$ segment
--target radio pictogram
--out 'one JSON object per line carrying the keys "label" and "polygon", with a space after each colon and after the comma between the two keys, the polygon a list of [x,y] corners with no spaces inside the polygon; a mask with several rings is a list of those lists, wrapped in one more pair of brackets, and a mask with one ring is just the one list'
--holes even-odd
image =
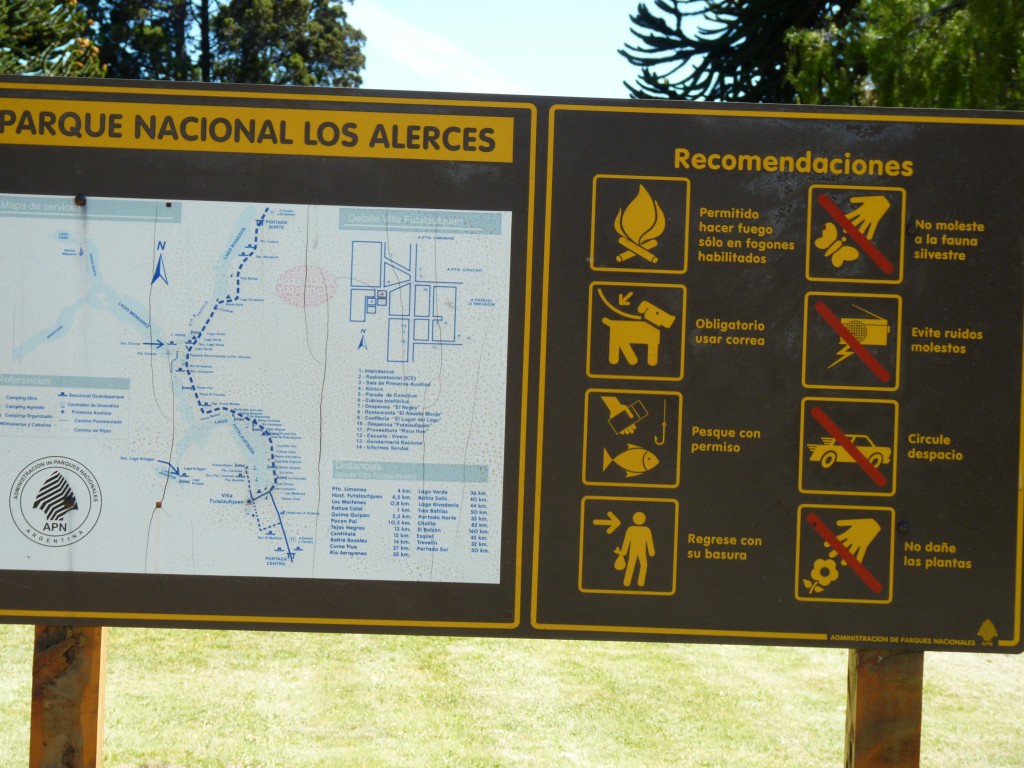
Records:
{"label": "radio pictogram", "polygon": [[591,389],[586,394],[584,430],[583,482],[588,485],[656,487],[677,487],[679,483],[682,412],[682,394],[675,392]]}
{"label": "radio pictogram", "polygon": [[895,514],[894,509],[862,506],[802,505],[798,512],[795,598],[802,601],[885,603],[892,602],[892,580],[894,568],[894,544]]}
{"label": "radio pictogram", "polygon": [[809,293],[805,301],[803,361],[803,383],[805,387],[818,388],[874,390],[896,390],[899,385],[899,374],[902,304],[900,297],[869,294],[841,294]]}
{"label": "radio pictogram", "polygon": [[584,497],[581,505],[579,579],[579,591],[586,592],[654,595],[673,595],[676,590],[679,516],[677,501],[670,499],[595,497]]}
{"label": "radio pictogram", "polygon": [[888,496],[895,494],[898,403],[890,400],[860,400],[836,398],[807,398],[803,401],[801,424],[801,454],[799,480],[800,491],[807,493]]}
{"label": "radio pictogram", "polygon": [[591,267],[598,271],[683,273],[686,268],[688,242],[689,184],[687,179],[678,178],[599,175],[594,178],[592,216]]}
{"label": "radio pictogram", "polygon": [[811,185],[808,198],[807,278],[811,280],[853,282],[897,283],[902,281],[904,244],[905,194],[904,189],[885,187],[850,187],[830,185]]}
{"label": "radio pictogram", "polygon": [[598,282],[591,284],[589,310],[588,375],[597,378],[628,378],[662,380],[680,380],[683,375],[683,333],[685,306],[685,288],[680,285],[660,285]]}

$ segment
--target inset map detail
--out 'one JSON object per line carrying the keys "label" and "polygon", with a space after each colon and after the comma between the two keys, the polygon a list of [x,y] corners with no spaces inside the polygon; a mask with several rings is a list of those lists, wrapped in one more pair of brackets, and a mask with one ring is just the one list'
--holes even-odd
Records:
{"label": "inset map detail", "polygon": [[[494,583],[499,581],[511,236],[511,213],[361,208],[220,202],[90,199],[84,208],[50,197],[3,195],[0,199],[0,302],[16,318],[0,343],[0,475],[11,478],[42,458],[60,456],[85,464],[103,491],[103,512],[88,535],[64,547],[39,546],[14,514],[0,518],[0,557],[13,568],[66,571],[71,547],[75,570],[88,571]],[[64,516],[72,527],[79,512],[69,505]]]}
{"label": "inset map detail", "polygon": [[384,241],[353,241],[352,246],[350,320],[354,323],[378,322],[387,324],[387,358],[389,362],[406,362],[414,360],[416,345],[457,345],[456,326],[458,311],[458,290],[461,283],[419,279],[419,244],[411,244],[404,260],[392,253]]}

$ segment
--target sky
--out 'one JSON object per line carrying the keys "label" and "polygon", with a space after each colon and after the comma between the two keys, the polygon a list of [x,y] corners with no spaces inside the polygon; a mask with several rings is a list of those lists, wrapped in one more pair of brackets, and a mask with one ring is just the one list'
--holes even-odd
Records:
{"label": "sky", "polygon": [[588,97],[629,98],[623,81],[633,82],[639,71],[616,52],[632,38],[628,16],[635,11],[639,0],[516,0],[512,3],[483,0],[356,0],[346,7],[349,23],[363,31],[366,36],[363,88],[372,89]]}

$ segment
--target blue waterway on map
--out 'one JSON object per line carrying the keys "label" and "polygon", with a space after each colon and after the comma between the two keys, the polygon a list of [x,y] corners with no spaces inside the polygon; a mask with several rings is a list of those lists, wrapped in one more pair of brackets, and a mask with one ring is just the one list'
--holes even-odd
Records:
{"label": "blue waterway on map", "polygon": [[85,295],[60,310],[55,321],[26,339],[23,343],[12,350],[13,360],[19,361],[45,344],[65,337],[72,329],[82,308],[89,307],[106,312],[122,323],[137,330],[141,339],[159,338],[160,334],[156,327],[150,328],[147,309],[136,300],[119,293],[104,282],[100,270],[99,250],[94,242],[88,241],[84,249],[87,255],[80,256],[89,260],[86,270],[87,286]]}

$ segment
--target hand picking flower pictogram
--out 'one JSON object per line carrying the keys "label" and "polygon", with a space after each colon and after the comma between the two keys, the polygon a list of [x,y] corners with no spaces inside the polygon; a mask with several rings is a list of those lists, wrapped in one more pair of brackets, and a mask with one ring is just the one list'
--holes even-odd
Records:
{"label": "hand picking flower pictogram", "polygon": [[[881,531],[881,527],[876,520],[870,518],[837,520],[837,525],[845,529],[836,537],[838,546],[844,549],[844,557],[850,557],[862,563],[870,545]],[[827,540],[823,545],[829,550],[827,558],[815,559],[808,578],[801,579],[802,583],[808,594],[817,594],[823,592],[825,588],[837,580],[840,574],[840,566],[846,567],[847,563]]]}

